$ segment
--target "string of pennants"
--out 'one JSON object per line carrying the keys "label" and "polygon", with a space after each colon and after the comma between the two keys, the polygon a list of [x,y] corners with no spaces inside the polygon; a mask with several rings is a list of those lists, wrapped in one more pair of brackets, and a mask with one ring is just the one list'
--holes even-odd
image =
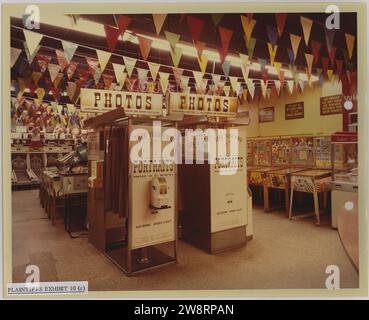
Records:
{"label": "string of pennants", "polygon": [[[41,100],[50,89],[56,97],[60,94],[58,85],[66,73],[68,79],[66,91],[71,101],[78,101],[78,90],[89,82],[92,75],[95,87],[122,90],[124,84],[128,90],[132,91],[137,84],[141,88],[146,87],[149,92],[155,92],[158,82],[163,95],[171,88],[169,77],[170,73],[159,71],[161,66],[171,67],[177,87],[184,91],[189,90],[189,81],[192,77],[195,82],[195,88],[198,93],[205,93],[208,87],[211,93],[222,94],[235,94],[246,99],[248,94],[252,100],[255,96],[255,88],[259,88],[261,95],[265,98],[269,98],[273,90],[279,96],[286,82],[286,89],[291,95],[296,87],[302,92],[305,86],[305,81],[299,79],[298,67],[294,64],[302,37],[290,33],[291,47],[287,49],[291,64],[289,68],[294,79],[286,79],[281,62],[275,61],[275,57],[278,49],[277,41],[283,32],[287,14],[276,14],[277,28],[267,25],[269,62],[277,71],[278,80],[268,80],[267,60],[258,58],[262,73],[262,79],[253,79],[249,77],[250,68],[256,39],[251,36],[257,20],[252,19],[252,14],[241,15],[241,22],[245,36],[245,43],[248,54],[239,53],[241,64],[242,78],[229,76],[231,62],[226,60],[231,42],[233,31],[218,25],[222,18],[222,14],[212,15],[214,25],[218,27],[221,45],[218,49],[224,75],[211,74],[212,85],[205,76],[208,59],[203,53],[206,44],[200,41],[200,37],[205,21],[190,15],[185,16],[196,50],[200,71],[179,68],[182,51],[177,45],[180,39],[180,35],[164,30],[165,37],[170,45],[170,50],[173,66],[154,63],[147,61],[151,48],[152,40],[143,36],[137,35],[138,43],[143,60],[112,53],[117,45],[119,36],[124,34],[132,21],[129,16],[119,16],[117,20],[117,28],[109,26],[104,26],[109,52],[90,48],[96,51],[97,58],[85,57],[88,69],[80,69],[72,59],[79,45],[61,40],[63,50],[55,49],[57,64],[51,62],[51,57],[39,54],[40,43],[44,35],[23,29],[25,39],[24,47],[29,65],[35,60],[40,71],[32,71],[31,81],[19,78],[16,93],[22,95],[27,85]],[[335,63],[336,73],[343,85],[350,86],[355,82],[356,73],[350,69],[355,39],[353,35],[345,34],[347,48],[345,56],[345,65],[349,67],[342,78],[344,60],[335,59],[336,48],[332,46],[334,35],[334,29],[326,32],[327,46],[330,56],[321,58],[322,68],[315,68],[321,86],[325,77],[332,81],[336,78],[332,67]],[[306,73],[308,77],[308,84],[312,86],[311,80],[312,69],[318,61],[321,43],[310,40],[312,54],[305,53],[306,65]],[[313,21],[307,18],[301,17],[304,41],[308,45]],[[161,32],[167,14],[154,14],[153,19],[157,35]],[[114,75],[103,73],[112,54],[122,57],[122,63],[112,63]],[[49,88],[37,88],[38,82],[47,69],[50,75]],[[22,51],[21,49],[11,48],[11,66],[15,65]],[[136,68],[137,61],[143,61],[147,63],[148,69]],[[184,70],[192,72],[193,77],[184,75]],[[72,79],[77,71],[78,78],[74,83]],[[137,70],[137,77],[132,77],[133,70]],[[148,77],[150,71],[152,82]],[[231,85],[226,85],[228,79]],[[220,79],[225,76],[225,80]]]}

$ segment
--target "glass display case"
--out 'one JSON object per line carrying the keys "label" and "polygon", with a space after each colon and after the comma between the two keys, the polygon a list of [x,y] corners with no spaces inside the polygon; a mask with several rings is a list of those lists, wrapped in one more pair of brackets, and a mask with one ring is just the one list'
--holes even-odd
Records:
{"label": "glass display case", "polygon": [[333,134],[331,139],[332,157],[332,165],[333,181],[334,183],[348,185],[357,187],[358,183],[358,147],[357,134],[350,132],[343,133],[337,133]]}

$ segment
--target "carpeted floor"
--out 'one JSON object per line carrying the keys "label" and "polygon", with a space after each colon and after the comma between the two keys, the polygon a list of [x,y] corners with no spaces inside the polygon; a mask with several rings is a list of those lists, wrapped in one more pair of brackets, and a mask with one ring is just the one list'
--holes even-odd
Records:
{"label": "carpeted floor", "polygon": [[346,254],[336,231],[330,228],[328,216],[321,227],[316,227],[310,218],[291,221],[286,219],[283,212],[264,213],[260,208],[254,210],[254,239],[249,242],[246,247],[217,255],[210,255],[201,251],[182,241],[179,241],[179,263],[153,272],[131,277],[127,277],[101,253],[88,243],[86,236],[72,240],[64,230],[63,222],[59,221],[56,226],[52,226],[39,204],[37,189],[12,192],[13,212],[13,282],[23,282],[26,277],[25,269],[28,264],[39,265],[41,281],[65,281],[80,280],[89,281],[89,290],[160,290],[213,289],[247,289],[314,288],[324,288],[327,275],[324,271],[328,265],[337,265],[340,270],[340,288],[353,288],[358,287],[359,276]]}

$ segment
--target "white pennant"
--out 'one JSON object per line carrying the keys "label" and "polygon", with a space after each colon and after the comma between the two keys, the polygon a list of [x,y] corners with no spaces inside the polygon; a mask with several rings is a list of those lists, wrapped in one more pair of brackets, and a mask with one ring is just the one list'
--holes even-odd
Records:
{"label": "white pennant", "polygon": [[36,50],[38,47],[40,42],[44,35],[24,29],[23,30],[24,34],[28,50],[31,57],[33,57],[36,52]]}
{"label": "white pennant", "polygon": [[249,67],[245,67],[241,66],[241,70],[243,75],[244,80],[246,81],[248,78],[249,73],[250,69]]}
{"label": "white pennant", "polygon": [[160,79],[160,83],[162,90],[163,94],[166,94],[168,88],[169,80],[169,73],[159,72]]}
{"label": "white pennant", "polygon": [[50,76],[52,82],[54,82],[54,81],[56,78],[60,70],[60,66],[56,64],[53,64],[49,63],[48,65],[48,69]]}
{"label": "white pennant", "polygon": [[241,83],[239,82],[238,81],[238,77],[229,76],[229,78],[233,91],[236,93],[237,97],[240,92],[241,87]]}
{"label": "white pennant", "polygon": [[254,84],[252,79],[246,79],[247,88],[253,100],[254,96],[255,88],[255,84]]}
{"label": "white pennant", "polygon": [[202,80],[203,76],[203,72],[197,71],[193,71],[193,74],[195,81],[197,87],[200,87],[201,85]]}
{"label": "white pennant", "polygon": [[12,46],[11,51],[11,67],[13,67],[19,56],[22,50],[17,48],[13,48]]}
{"label": "white pennant", "polygon": [[262,80],[260,80],[260,83],[262,95],[264,99],[266,98],[266,94],[267,84]]}
{"label": "white pennant", "polygon": [[217,87],[221,78],[221,75],[213,74],[212,75],[212,79],[215,86],[216,87]]}
{"label": "white pennant", "polygon": [[99,62],[102,73],[103,72],[111,56],[111,52],[108,52],[100,50],[96,50],[97,55]]}
{"label": "white pennant", "polygon": [[189,80],[189,76],[183,76],[182,74],[181,79],[181,86],[182,88],[186,88],[188,86]]}
{"label": "white pennant", "polygon": [[290,93],[291,94],[293,93],[294,81],[295,80],[287,80],[287,84],[288,90]]}
{"label": "white pennant", "polygon": [[247,68],[249,65],[249,56],[241,53],[239,53],[239,54],[241,61],[241,65],[242,63],[241,67]]}
{"label": "white pennant", "polygon": [[274,80],[274,84],[278,95],[279,97],[280,92],[281,84],[280,80]]}
{"label": "white pennant", "polygon": [[304,90],[305,83],[302,79],[301,81],[300,79],[299,84],[301,91],[302,93]]}
{"label": "white pennant", "polygon": [[157,77],[160,66],[159,64],[149,62],[148,64],[151,75],[153,80],[155,80]]}
{"label": "white pennant", "polygon": [[124,74],[125,66],[120,64],[116,64],[112,63],[116,79],[118,83],[118,84],[122,85],[124,83],[125,77],[123,80]]}
{"label": "white pennant", "polygon": [[136,63],[137,59],[129,57],[123,56],[124,63],[126,67],[127,72],[129,76],[130,78],[131,76],[133,71]]}

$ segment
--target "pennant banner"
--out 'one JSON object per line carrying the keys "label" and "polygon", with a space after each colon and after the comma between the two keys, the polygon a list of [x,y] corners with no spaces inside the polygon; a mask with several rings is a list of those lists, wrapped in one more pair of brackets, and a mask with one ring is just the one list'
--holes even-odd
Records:
{"label": "pennant banner", "polygon": [[213,74],[212,75],[213,85],[214,83],[215,87],[218,87],[218,85],[221,79],[221,75]]}
{"label": "pennant banner", "polygon": [[197,41],[195,45],[196,50],[197,52],[197,56],[200,57],[202,56],[203,51],[205,47],[205,43],[200,41]]}
{"label": "pennant banner", "polygon": [[145,37],[139,36],[137,35],[138,40],[139,44],[140,51],[143,58],[146,61],[149,56],[150,51],[151,47],[153,41],[152,40]]}
{"label": "pennant banner", "polygon": [[332,48],[335,32],[335,29],[329,29],[325,28],[326,43],[327,45],[328,52],[330,52]]}
{"label": "pennant banner", "polygon": [[133,20],[132,17],[123,15],[122,15],[118,17],[118,28],[121,35],[123,35],[126,30],[132,21]]}
{"label": "pennant banner", "polygon": [[315,57],[311,54],[305,53],[305,57],[307,65],[307,70],[308,78],[310,78],[312,70],[313,58]]}
{"label": "pennant banner", "polygon": [[310,36],[312,26],[313,22],[312,20],[306,18],[301,16],[300,19],[301,25],[303,30],[304,38],[306,46],[308,46],[308,44]]}
{"label": "pennant banner", "polygon": [[229,96],[231,87],[229,86],[224,86],[223,89],[224,93],[228,98]]}
{"label": "pennant banner", "polygon": [[301,39],[301,37],[297,35],[291,34],[290,35],[290,39],[293,52],[294,62],[296,59],[297,55],[299,46]]}
{"label": "pennant banner", "polygon": [[175,79],[178,86],[178,87],[182,87],[181,82],[182,77],[183,73],[183,69],[175,67],[172,68]]}
{"label": "pennant banner", "polygon": [[281,83],[279,80],[274,80],[274,85],[278,96],[280,95]]}
{"label": "pennant banner", "polygon": [[252,59],[255,46],[256,42],[256,39],[254,38],[249,39],[251,40],[246,40],[246,46],[248,53],[250,59]]}
{"label": "pennant banner", "polygon": [[159,35],[166,18],[167,14],[152,14],[153,18],[154,26],[155,26],[156,34]]}
{"label": "pennant banner", "polygon": [[222,64],[222,68],[224,75],[226,78],[227,79],[229,75],[230,68],[231,62],[228,60],[227,60]]}
{"label": "pennant banner", "polygon": [[270,62],[271,66],[273,66],[278,47],[276,44],[274,47],[274,49],[272,44],[268,42],[268,49],[270,57]]}
{"label": "pennant banner", "polygon": [[229,79],[232,87],[232,90],[237,94],[235,95],[239,95],[239,94],[241,90],[241,84],[242,83],[238,82],[238,77],[231,77],[230,75]]}
{"label": "pennant banner", "polygon": [[20,49],[15,48],[11,47],[11,67],[13,67],[17,60],[22,50]]}
{"label": "pennant banner", "polygon": [[348,51],[348,56],[350,61],[351,60],[353,53],[355,38],[356,37],[350,34],[345,33],[345,38]]}
{"label": "pennant banner", "polygon": [[223,51],[224,52],[227,54],[229,49],[231,38],[232,40],[233,30],[228,29],[221,26],[219,26],[218,29],[220,36],[221,43]]}
{"label": "pennant banner", "polygon": [[97,55],[100,66],[102,72],[104,71],[107,64],[111,56],[111,52],[108,52],[100,50],[96,50]]}
{"label": "pennant banner", "polygon": [[123,85],[125,80],[124,76],[125,66],[122,64],[116,64],[114,63],[112,64],[116,80],[119,85]]}
{"label": "pennant banner", "polygon": [[110,51],[113,52],[116,47],[120,33],[119,29],[117,28],[112,27],[108,25],[104,25],[104,27],[106,38],[107,43]]}
{"label": "pennant banner", "polygon": [[277,28],[279,36],[281,36],[284,30],[284,28],[287,16],[287,13],[276,13],[275,16],[276,16]]}
{"label": "pennant banner", "polygon": [[290,94],[294,93],[293,92],[294,85],[294,81],[292,80],[287,80],[287,87]]}
{"label": "pennant banner", "polygon": [[177,67],[179,66],[180,60],[182,56],[182,49],[177,47],[176,46],[175,51],[170,52],[172,60],[174,66]]}
{"label": "pennant banner", "polygon": [[69,64],[67,71],[67,76],[69,80],[73,77],[74,74],[77,67],[77,63],[72,62],[72,63]]}
{"label": "pennant banner", "polygon": [[49,63],[48,65],[48,69],[50,76],[52,82],[54,82],[60,70],[60,66],[56,64],[53,64]]}
{"label": "pennant banner", "polygon": [[173,52],[175,49],[176,45],[178,42],[180,38],[180,35],[178,34],[167,31],[165,31],[165,36],[168,42],[170,43],[171,49]]}
{"label": "pennant banner", "polygon": [[189,80],[189,76],[183,76],[182,74],[181,79],[181,88],[184,89],[188,87]]}
{"label": "pennant banner", "polygon": [[72,59],[74,54],[78,47],[78,45],[70,42],[64,41],[62,41],[63,50],[64,50],[65,57],[69,63],[70,63]]}
{"label": "pennant banner", "polygon": [[206,72],[206,68],[208,63],[208,59],[207,57],[203,55],[203,56],[200,57],[202,58],[198,58],[198,62],[202,73],[204,74]]}
{"label": "pennant banner", "polygon": [[248,79],[249,71],[250,71],[250,67],[248,65],[247,67],[241,66],[241,69],[243,77],[244,80]]}
{"label": "pennant banner", "polygon": [[252,99],[254,99],[255,88],[255,84],[254,84],[252,79],[247,79],[246,81],[248,92],[249,92]]}
{"label": "pennant banner", "polygon": [[28,52],[29,50],[30,57],[34,57],[39,48],[39,44],[40,42],[43,37],[43,35],[35,32],[30,31],[26,29],[23,29],[23,31],[25,39],[27,46]]}
{"label": "pennant banner", "polygon": [[163,94],[165,95],[167,91],[169,83],[169,73],[159,72],[160,83],[162,91]]}
{"label": "pennant banner", "polygon": [[208,79],[202,79],[200,85],[201,86],[197,86],[196,84],[196,92],[199,94],[206,94],[207,88]]}
{"label": "pennant banner", "polygon": [[200,87],[202,82],[203,77],[203,73],[198,71],[193,71],[192,70],[195,81],[195,83],[197,87]]}
{"label": "pennant banner", "polygon": [[267,25],[267,33],[269,41],[273,48],[276,44],[278,39],[278,29],[273,26]]}

